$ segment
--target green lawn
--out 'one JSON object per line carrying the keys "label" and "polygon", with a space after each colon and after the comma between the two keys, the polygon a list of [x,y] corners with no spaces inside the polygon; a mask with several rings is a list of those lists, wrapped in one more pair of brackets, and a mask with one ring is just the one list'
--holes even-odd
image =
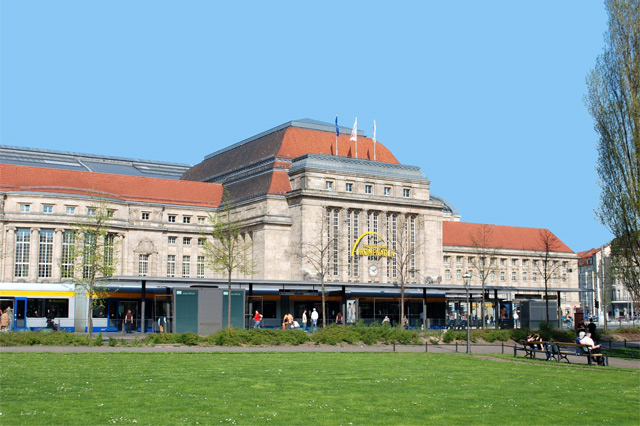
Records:
{"label": "green lawn", "polygon": [[252,425],[447,424],[525,424],[640,425],[640,372],[633,370],[538,363],[519,363],[447,354],[403,353],[293,353],[87,353],[65,354],[41,353],[0,353],[0,424],[239,424]]}

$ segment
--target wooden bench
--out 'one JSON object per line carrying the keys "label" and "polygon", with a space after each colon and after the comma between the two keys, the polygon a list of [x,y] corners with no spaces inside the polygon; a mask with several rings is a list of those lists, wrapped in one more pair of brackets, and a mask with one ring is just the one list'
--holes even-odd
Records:
{"label": "wooden bench", "polygon": [[514,347],[514,356],[516,356],[518,350],[521,350],[525,352],[524,358],[536,359],[536,353],[544,353],[547,357],[547,350],[545,349],[550,342],[544,341],[527,341],[523,339],[519,343],[523,346],[520,348]]}
{"label": "wooden bench", "polygon": [[608,366],[608,358],[605,354],[599,353],[591,353],[590,346],[588,345],[580,344],[572,342],[553,342],[552,353],[554,357],[557,361],[561,361],[563,359],[569,363],[571,362],[568,358],[569,355],[576,356],[587,356],[587,365],[593,365],[592,360],[596,360],[598,365]]}

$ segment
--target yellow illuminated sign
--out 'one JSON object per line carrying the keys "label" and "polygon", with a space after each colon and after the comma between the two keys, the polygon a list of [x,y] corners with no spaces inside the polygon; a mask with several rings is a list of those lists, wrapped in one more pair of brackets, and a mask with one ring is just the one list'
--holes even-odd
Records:
{"label": "yellow illuminated sign", "polygon": [[361,248],[357,247],[364,236],[371,235],[377,235],[384,244],[384,240],[381,235],[376,232],[369,231],[360,235],[356,241],[353,247],[351,252],[351,256],[357,255],[360,256],[368,256],[391,257],[395,257],[396,254],[394,250],[390,249],[385,245],[372,245],[366,244]]}

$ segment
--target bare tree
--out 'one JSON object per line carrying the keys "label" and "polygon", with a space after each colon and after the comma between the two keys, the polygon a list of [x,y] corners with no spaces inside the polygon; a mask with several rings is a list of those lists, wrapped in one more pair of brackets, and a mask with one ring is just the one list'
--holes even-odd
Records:
{"label": "bare tree", "polygon": [[227,328],[232,328],[231,319],[231,293],[232,275],[234,271],[251,275],[254,271],[253,259],[246,255],[247,251],[251,250],[251,243],[242,239],[242,235],[245,229],[240,221],[233,214],[233,204],[230,200],[230,194],[225,190],[223,196],[223,200],[220,206],[220,210],[214,214],[209,213],[209,219],[211,227],[209,232],[203,236],[212,235],[214,242],[206,240],[204,248],[207,263],[214,271],[226,273],[228,283],[228,299]]}
{"label": "bare tree", "polygon": [[94,309],[103,306],[105,298],[115,292],[107,287],[103,280],[113,275],[116,270],[118,255],[118,242],[110,231],[109,221],[113,215],[113,210],[107,200],[92,197],[94,201],[93,206],[88,209],[89,214],[82,220],[74,224],[73,230],[65,232],[63,236],[63,250],[60,266],[61,272],[61,279],[71,281],[78,288],[84,290],[88,299],[88,335],[91,340],[93,327],[92,314]]}
{"label": "bare tree", "polygon": [[337,210],[329,208],[325,210],[325,217],[319,217],[312,226],[311,237],[308,241],[303,239],[301,243],[299,251],[289,253],[295,257],[312,272],[312,276],[320,282],[321,286],[322,308],[322,327],[326,327],[326,280],[328,276],[337,275],[341,265],[339,261],[340,255],[343,251],[340,245],[339,233],[335,231],[333,224],[335,219],[339,225],[339,219],[333,215],[340,215]]}
{"label": "bare tree", "polygon": [[546,312],[546,322],[549,323],[549,304],[548,287],[549,283],[553,278],[557,277],[557,273],[560,269],[562,265],[555,257],[553,253],[558,251],[562,245],[559,239],[547,229],[542,229],[539,231],[538,244],[538,252],[536,262],[534,262],[538,271],[541,275],[544,282],[545,290]]}
{"label": "bare tree", "polygon": [[493,230],[491,226],[486,224],[481,224],[474,233],[471,233],[470,238],[475,256],[472,260],[472,266],[478,273],[482,288],[482,298],[481,307],[482,327],[486,328],[485,313],[485,285],[491,274],[497,271],[497,263],[495,245],[493,241]]}
{"label": "bare tree", "polygon": [[406,285],[416,277],[416,256],[422,245],[416,238],[418,234],[418,230],[422,222],[419,217],[412,215],[400,215],[398,222],[396,239],[392,235],[391,247],[395,254],[393,258],[395,261],[396,272],[401,294],[400,303],[400,324],[401,326],[405,316],[404,312],[405,304],[405,295]]}

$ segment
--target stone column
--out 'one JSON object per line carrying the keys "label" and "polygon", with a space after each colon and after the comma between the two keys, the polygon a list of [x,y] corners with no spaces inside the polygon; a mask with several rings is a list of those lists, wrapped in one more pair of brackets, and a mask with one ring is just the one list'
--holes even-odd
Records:
{"label": "stone column", "polygon": [[29,263],[29,272],[28,276],[30,281],[35,282],[37,281],[38,271],[38,265],[39,259],[38,255],[39,245],[39,234],[40,228],[31,228],[30,237]]}
{"label": "stone column", "polygon": [[62,249],[63,237],[64,229],[60,228],[56,228],[54,232],[53,249],[53,265],[52,277],[54,281],[60,281],[61,277],[61,270],[60,266],[62,259]]}
{"label": "stone column", "polygon": [[6,234],[3,243],[2,252],[4,255],[4,257],[0,258],[0,266],[1,264],[0,276],[4,282],[8,282],[13,281],[13,266],[14,258],[16,227],[11,226],[6,228]]}

